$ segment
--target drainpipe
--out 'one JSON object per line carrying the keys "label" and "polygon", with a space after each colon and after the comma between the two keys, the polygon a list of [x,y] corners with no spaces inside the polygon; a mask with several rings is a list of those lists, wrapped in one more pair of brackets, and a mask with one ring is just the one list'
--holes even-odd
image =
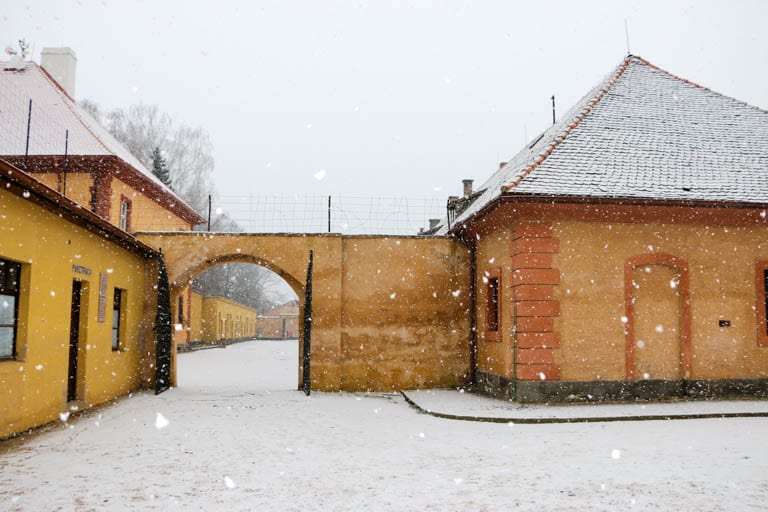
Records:
{"label": "drainpipe", "polygon": [[470,329],[470,383],[473,387],[476,383],[477,353],[477,321],[476,298],[476,272],[477,268],[476,261],[476,248],[475,243],[470,243],[469,249],[470,251],[470,271],[471,275],[470,284],[470,309],[471,313],[470,318],[471,322]]}

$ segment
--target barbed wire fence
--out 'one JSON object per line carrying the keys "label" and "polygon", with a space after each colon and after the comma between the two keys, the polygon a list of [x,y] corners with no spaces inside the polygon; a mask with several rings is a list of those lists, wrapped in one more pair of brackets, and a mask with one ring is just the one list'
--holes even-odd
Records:
{"label": "barbed wire fence", "polygon": [[422,229],[429,228],[429,220],[445,217],[446,198],[433,196],[415,197],[389,195],[371,196],[291,194],[235,195],[216,195],[210,196],[210,216],[212,223],[211,230],[217,231],[217,218],[225,218],[236,223],[238,231],[257,233],[320,233],[329,232],[354,235],[418,235]]}

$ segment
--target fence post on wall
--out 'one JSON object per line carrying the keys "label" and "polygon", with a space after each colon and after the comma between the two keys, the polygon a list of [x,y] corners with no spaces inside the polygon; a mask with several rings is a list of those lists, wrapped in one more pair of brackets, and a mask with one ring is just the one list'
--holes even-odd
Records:
{"label": "fence post on wall", "polygon": [[303,391],[309,397],[311,390],[310,367],[311,363],[311,338],[312,316],[312,280],[313,258],[313,251],[309,250],[309,258],[305,291],[304,318],[304,335],[303,348],[302,371]]}
{"label": "fence post on wall", "polygon": [[332,232],[331,231],[331,197],[329,194],[328,199],[328,233]]}
{"label": "fence post on wall", "polygon": [[26,136],[25,155],[24,166],[25,164],[25,170],[29,171],[28,164],[29,148],[31,125],[32,101],[31,97],[28,106],[28,115]]}
{"label": "fence post on wall", "polygon": [[211,228],[211,220],[212,200],[210,193],[208,196],[208,214],[207,231],[210,232]]}

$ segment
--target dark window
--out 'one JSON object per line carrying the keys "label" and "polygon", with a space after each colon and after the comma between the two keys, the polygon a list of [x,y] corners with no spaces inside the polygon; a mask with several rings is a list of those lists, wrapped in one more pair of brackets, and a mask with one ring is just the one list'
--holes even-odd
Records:
{"label": "dark window", "polygon": [[19,288],[21,265],[16,262],[0,259],[0,358],[14,358],[16,354],[16,340],[18,317]]}
{"label": "dark window", "polygon": [[763,326],[764,334],[768,337],[768,269],[763,269],[763,291],[764,301],[763,306],[766,313],[766,318]]}
{"label": "dark window", "polygon": [[488,277],[487,292],[487,316],[486,331],[494,332],[499,330],[499,281],[498,277]]}
{"label": "dark window", "polygon": [[183,297],[179,295],[178,300],[178,310],[177,314],[178,322],[176,323],[183,324],[184,322],[184,317],[183,308],[184,304]]}
{"label": "dark window", "polygon": [[122,313],[122,306],[124,299],[123,289],[115,288],[114,291],[113,312],[112,319],[112,350],[115,351],[119,350],[120,344],[121,319]]}
{"label": "dark window", "polygon": [[755,306],[757,323],[757,338],[758,346],[763,347],[768,347],[768,261],[757,261],[755,280],[756,302]]}

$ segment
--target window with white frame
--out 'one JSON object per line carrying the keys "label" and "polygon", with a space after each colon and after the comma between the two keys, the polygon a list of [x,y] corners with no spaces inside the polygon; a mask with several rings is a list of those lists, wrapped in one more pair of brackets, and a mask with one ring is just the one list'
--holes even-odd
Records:
{"label": "window with white frame", "polygon": [[10,260],[0,259],[0,359],[11,359],[16,357],[16,340],[18,320],[18,311],[20,282],[21,264]]}

